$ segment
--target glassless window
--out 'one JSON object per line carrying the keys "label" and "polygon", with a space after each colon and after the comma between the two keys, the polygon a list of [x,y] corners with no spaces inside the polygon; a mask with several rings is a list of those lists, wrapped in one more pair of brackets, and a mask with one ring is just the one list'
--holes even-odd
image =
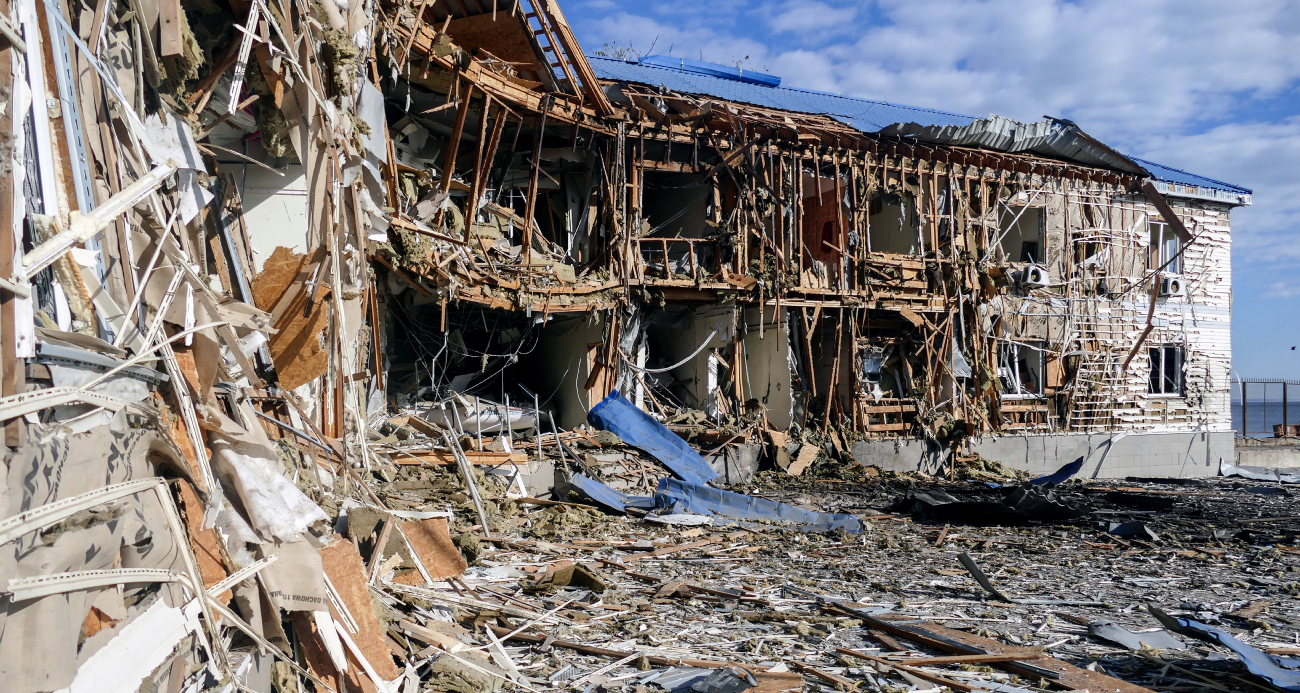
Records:
{"label": "glassless window", "polygon": [[1149,269],[1175,274],[1182,274],[1182,257],[1178,254],[1181,248],[1180,240],[1167,223],[1161,222],[1149,221],[1150,245]]}
{"label": "glassless window", "polygon": [[1149,393],[1163,395],[1181,395],[1183,391],[1183,351],[1181,347],[1175,346],[1150,347],[1149,352],[1151,367],[1149,378]]}
{"label": "glassless window", "polygon": [[1008,398],[1023,397],[1040,397],[1043,393],[1043,364],[1042,343],[1023,343],[1007,342],[1000,345],[998,374],[1001,383],[1003,396]]}

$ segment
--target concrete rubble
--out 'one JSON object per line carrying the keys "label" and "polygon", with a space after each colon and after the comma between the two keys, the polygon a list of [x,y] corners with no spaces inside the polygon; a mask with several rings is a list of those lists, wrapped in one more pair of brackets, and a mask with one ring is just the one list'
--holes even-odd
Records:
{"label": "concrete rubble", "polygon": [[1234,465],[1229,399],[1230,213],[1251,191],[1121,154],[1064,120],[981,119],[782,87],[775,76],[666,56],[588,57],[554,1],[408,0],[0,0],[0,162],[0,390],[0,545],[0,673],[5,691],[384,693],[575,690],[580,693],[1300,690],[1295,475]]}

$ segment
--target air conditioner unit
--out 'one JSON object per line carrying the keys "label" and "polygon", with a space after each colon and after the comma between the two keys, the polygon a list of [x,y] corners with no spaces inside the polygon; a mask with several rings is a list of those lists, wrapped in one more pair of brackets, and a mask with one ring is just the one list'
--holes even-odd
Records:
{"label": "air conditioner unit", "polygon": [[1034,288],[1041,288],[1049,286],[1050,280],[1050,271],[1045,267],[1040,265],[1032,264],[1020,272],[1020,284],[1025,287]]}
{"label": "air conditioner unit", "polygon": [[1185,286],[1184,279],[1179,276],[1165,276],[1161,278],[1160,293],[1161,296],[1170,297],[1185,296]]}

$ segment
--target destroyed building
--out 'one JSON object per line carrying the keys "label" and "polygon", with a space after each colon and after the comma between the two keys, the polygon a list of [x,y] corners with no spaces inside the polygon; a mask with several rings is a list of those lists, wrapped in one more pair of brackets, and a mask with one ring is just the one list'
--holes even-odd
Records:
{"label": "destroyed building", "polygon": [[[1229,410],[1230,210],[1250,203],[1251,191],[1121,154],[1067,121],[972,117],[780,86],[774,75],[661,55],[629,60],[587,56],[553,1],[129,0],[0,1],[0,123],[7,166],[0,180],[0,234],[0,395],[6,450],[0,534],[7,591],[0,617],[0,669],[12,691],[90,690],[110,679],[123,690],[196,690],[252,671],[329,690],[419,690],[416,672],[393,662],[416,651],[386,635],[369,601],[384,585],[388,607],[466,569],[448,530],[470,525],[409,491],[407,469],[459,468],[466,490],[455,498],[489,540],[507,495],[484,499],[476,488],[508,479],[509,497],[558,508],[572,487],[619,511],[662,492],[685,504],[734,501],[704,482],[749,481],[759,467],[798,474],[816,463],[946,475],[973,458],[1044,474],[1079,456],[1092,478],[1213,476],[1233,448]],[[664,472],[636,454],[613,454],[621,479],[598,481],[606,461],[573,448],[601,443],[594,430],[603,403],[609,422],[671,429],[693,468],[651,454],[687,484],[664,491]],[[760,510],[826,529],[858,528],[858,518],[779,507]],[[413,624],[430,647],[449,636]]]}

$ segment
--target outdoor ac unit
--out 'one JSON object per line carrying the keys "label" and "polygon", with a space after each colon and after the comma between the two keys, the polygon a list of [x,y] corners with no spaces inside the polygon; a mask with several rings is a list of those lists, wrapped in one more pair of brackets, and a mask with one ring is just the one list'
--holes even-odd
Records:
{"label": "outdoor ac unit", "polygon": [[1161,278],[1160,293],[1161,296],[1172,297],[1185,295],[1185,286],[1183,278],[1178,276],[1165,276]]}
{"label": "outdoor ac unit", "polygon": [[1033,288],[1041,288],[1049,286],[1050,280],[1050,274],[1048,269],[1040,265],[1032,264],[1023,269],[1020,275],[1020,282],[1022,286]]}

